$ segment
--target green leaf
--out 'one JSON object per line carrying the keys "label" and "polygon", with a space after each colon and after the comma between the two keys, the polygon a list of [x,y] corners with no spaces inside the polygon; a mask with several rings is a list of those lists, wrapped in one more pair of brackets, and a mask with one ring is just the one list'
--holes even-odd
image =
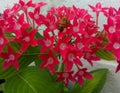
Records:
{"label": "green leaf", "polygon": [[114,55],[113,57],[112,52],[109,51],[109,52],[105,50],[101,49],[97,51],[96,55],[103,59],[108,60],[115,60]]}
{"label": "green leaf", "polygon": [[51,76],[49,72],[46,70],[41,70],[36,67],[28,67],[26,68],[19,73],[12,77],[6,80],[5,88],[5,92],[3,93],[60,93],[61,91],[62,86],[61,83],[58,83],[53,81]]}
{"label": "green leaf", "polygon": [[100,93],[100,92],[104,85],[106,81],[108,70],[109,69],[99,69],[91,72],[94,77],[94,79],[92,80],[86,80],[83,86],[81,88],[78,83],[74,85],[73,90],[72,88],[72,93]]}
{"label": "green leaf", "polygon": [[4,84],[0,84],[0,91],[4,91]]}
{"label": "green leaf", "polygon": [[64,93],[69,93],[68,88],[65,86],[64,85],[63,92]]}
{"label": "green leaf", "polygon": [[37,31],[36,38],[43,38],[43,36],[38,32]]}

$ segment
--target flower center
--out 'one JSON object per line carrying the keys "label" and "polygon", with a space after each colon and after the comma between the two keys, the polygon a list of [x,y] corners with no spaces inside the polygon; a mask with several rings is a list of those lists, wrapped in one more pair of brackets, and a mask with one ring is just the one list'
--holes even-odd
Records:
{"label": "flower center", "polygon": [[73,61],[74,59],[74,54],[73,53],[69,53],[68,55],[68,59],[69,61]]}
{"label": "flower center", "polygon": [[60,49],[63,50],[65,50],[67,46],[66,45],[65,43],[61,43],[60,45]]}
{"label": "flower center", "polygon": [[69,76],[69,74],[67,73],[63,73],[63,77],[66,78],[70,77]]}
{"label": "flower center", "polygon": [[27,36],[23,39],[25,42],[29,42],[30,41],[30,37],[28,36]]}
{"label": "flower center", "polygon": [[79,49],[81,49],[85,46],[81,43],[77,43],[78,50]]}
{"label": "flower center", "polygon": [[12,54],[10,54],[8,60],[9,61],[13,61],[15,58],[16,57]]}
{"label": "flower center", "polygon": [[79,32],[79,28],[76,26],[74,26],[73,29],[74,32]]}
{"label": "flower center", "polygon": [[49,59],[48,57],[47,63],[49,64],[53,64],[54,60],[51,56]]}
{"label": "flower center", "polygon": [[78,75],[79,74],[81,76],[83,76],[84,72],[83,71],[79,71]]}
{"label": "flower center", "polygon": [[87,53],[86,56],[87,59],[90,59],[91,55],[90,53]]}
{"label": "flower center", "polygon": [[39,19],[39,15],[37,14],[35,14],[34,17],[35,19]]}
{"label": "flower center", "polygon": [[1,36],[0,38],[0,45],[3,45],[4,41],[4,40]]}
{"label": "flower center", "polygon": [[48,48],[50,46],[52,42],[50,42],[52,41],[48,39],[46,41],[45,39],[45,44]]}
{"label": "flower center", "polygon": [[20,24],[15,24],[14,27],[15,30],[20,30],[21,26]]}
{"label": "flower center", "polygon": [[52,30],[54,29],[54,25],[52,24],[48,27]]}
{"label": "flower center", "polygon": [[114,50],[115,49],[119,49],[120,48],[120,44],[117,42],[116,41],[113,45]]}
{"label": "flower center", "polygon": [[97,8],[97,12],[101,11],[101,8]]}
{"label": "flower center", "polygon": [[114,33],[115,32],[115,28],[116,27],[112,26],[108,28],[110,29],[108,30],[110,33]]}

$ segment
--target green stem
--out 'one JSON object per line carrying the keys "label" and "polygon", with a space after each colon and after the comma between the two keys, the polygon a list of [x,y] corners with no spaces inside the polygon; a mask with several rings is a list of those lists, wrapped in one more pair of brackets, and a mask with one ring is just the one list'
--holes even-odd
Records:
{"label": "green stem", "polygon": [[37,55],[44,55],[49,53],[29,53],[31,54],[25,53],[19,53],[19,54],[27,56],[28,56],[32,55],[30,56],[34,55],[32,56]]}
{"label": "green stem", "polygon": [[97,13],[96,16],[96,25],[98,28],[98,23],[99,13]]}

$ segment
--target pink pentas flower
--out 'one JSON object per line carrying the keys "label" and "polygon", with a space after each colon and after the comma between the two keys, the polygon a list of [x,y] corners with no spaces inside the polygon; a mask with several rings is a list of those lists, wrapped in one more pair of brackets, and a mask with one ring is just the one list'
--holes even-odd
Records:
{"label": "pink pentas flower", "polygon": [[92,36],[96,34],[97,32],[98,34],[98,28],[95,23],[95,21],[89,20],[86,25],[85,30],[87,33],[87,35],[91,37]]}
{"label": "pink pentas flower", "polygon": [[77,8],[74,6],[73,5],[73,10],[75,14],[75,18],[78,18],[81,24],[81,22],[86,22],[90,20],[91,17],[92,19],[92,17],[88,12],[87,10],[83,9]]}
{"label": "pink pentas flower", "polygon": [[9,68],[12,64],[16,70],[19,70],[18,58],[20,57],[20,54],[14,52],[10,46],[8,46],[8,50],[9,51],[0,53],[0,57],[4,59],[3,69],[6,69]]}
{"label": "pink pentas flower", "polygon": [[113,51],[117,60],[120,60],[120,51],[119,53],[120,49],[120,40],[119,35],[120,37],[120,32],[117,32],[113,34],[111,38],[109,38],[109,41],[107,45],[106,44],[106,49],[110,51],[111,49]]}
{"label": "pink pentas flower", "polygon": [[39,2],[35,4],[35,8],[40,8],[46,5],[48,3],[43,2]]}
{"label": "pink pentas flower", "polygon": [[[75,41],[75,46],[78,51],[83,51],[81,52],[86,51],[90,51],[91,50],[89,46],[88,47],[88,43],[87,40],[86,40],[80,36],[77,36],[76,40]],[[87,42],[84,42],[85,41]]]}
{"label": "pink pentas flower", "polygon": [[88,71],[87,73],[87,68],[84,68],[80,69],[80,67],[76,73],[75,73],[74,77],[78,79],[77,80],[80,86],[82,86],[84,82],[84,81],[86,78],[92,80],[93,78],[93,77]]}
{"label": "pink pentas flower", "polygon": [[55,8],[53,7],[50,9],[48,13],[52,13],[51,14],[56,16],[59,20],[64,17],[67,17],[68,20],[73,20],[75,16],[75,14],[72,8],[70,7],[63,6],[61,7]]}
{"label": "pink pentas flower", "polygon": [[[29,12],[29,16],[33,19],[33,25],[34,25],[34,20],[38,26],[39,25],[43,22],[41,20],[45,19],[43,15],[40,14],[40,9],[39,8],[35,8],[34,12]],[[34,27],[34,26],[33,26],[33,27]]]}
{"label": "pink pentas flower", "polygon": [[82,55],[82,52],[78,51],[75,49],[74,48],[72,49],[69,48],[68,53],[67,51],[66,57],[65,57],[63,62],[65,65],[65,71],[71,71],[73,67],[74,64],[78,66],[82,66],[82,61],[81,63],[80,59]]}
{"label": "pink pentas flower", "polygon": [[109,20],[107,23],[107,24],[104,25],[105,32],[106,31],[107,31],[109,36],[116,32],[117,31],[116,26],[114,23]]}
{"label": "pink pentas flower", "polygon": [[5,31],[7,32],[11,32],[15,34],[16,38],[19,38],[21,34],[21,30],[24,28],[25,29],[29,28],[31,26],[29,24],[25,22],[24,14],[20,14],[22,15],[19,15],[18,19],[12,20],[11,18],[11,22],[10,20],[7,25],[8,25],[10,26],[6,26]]}
{"label": "pink pentas flower", "polygon": [[85,34],[86,34],[85,27],[87,26],[85,24],[80,22],[78,18],[74,18],[73,22],[74,23],[70,25],[70,29],[67,30],[69,30],[68,33],[76,37],[77,35],[81,35],[82,33],[82,35]]}
{"label": "pink pentas flower", "polygon": [[4,46],[5,45],[9,42],[8,41],[5,37],[3,32],[1,28],[0,29],[0,54]]}
{"label": "pink pentas flower", "polygon": [[120,14],[119,16],[119,9],[118,12],[115,8],[111,7],[110,7],[108,11],[108,12],[105,13],[106,18],[107,16],[107,22],[109,23],[113,23],[111,24],[116,25],[120,18],[119,19]]}
{"label": "pink pentas flower", "polygon": [[105,11],[109,8],[105,7],[103,9],[100,2],[96,4],[95,7],[91,5],[88,6],[94,11],[92,12],[96,12],[97,14],[98,16],[100,12],[104,12],[102,13],[107,12]]}
{"label": "pink pentas flower", "polygon": [[69,19],[67,20],[70,20],[74,19],[75,15],[74,17],[74,12],[72,8],[64,6],[60,7],[57,8],[58,13],[57,11],[58,14],[57,15],[61,18],[65,16]]}
{"label": "pink pentas flower", "polygon": [[18,42],[22,44],[21,49],[22,53],[23,52],[31,45],[32,46],[37,46],[38,45],[36,39],[35,41],[35,36],[37,31],[38,30],[34,29],[30,31],[29,31],[26,29],[22,29],[22,30],[21,34],[19,38],[15,38],[15,42]]}
{"label": "pink pentas flower", "polygon": [[11,17],[12,17],[16,15],[17,15],[21,8],[22,7],[18,4],[13,4],[15,5],[11,8],[7,8],[4,12],[3,15],[4,13],[4,17],[5,19]]}
{"label": "pink pentas flower", "polygon": [[106,13],[105,11],[105,16],[110,17],[114,17],[116,15],[117,11],[114,7],[110,7]]}
{"label": "pink pentas flower", "polygon": [[61,35],[58,39],[57,45],[56,45],[54,50],[57,52],[60,52],[60,55],[64,58],[65,58],[67,53],[70,46],[69,44],[70,38],[71,37],[66,37],[62,38]]}
{"label": "pink pentas flower", "polygon": [[74,76],[73,75],[74,72],[72,71],[68,72],[64,71],[65,72],[56,72],[58,77],[57,76],[57,80],[58,82],[63,81],[66,86],[67,86],[70,79],[72,82],[76,82],[76,80]]}
{"label": "pink pentas flower", "polygon": [[31,7],[35,7],[35,4],[31,1],[33,0],[28,0],[27,2],[23,0],[19,0],[19,4],[20,4],[22,10],[26,11],[27,9],[27,8]]}
{"label": "pink pentas flower", "polygon": [[88,64],[89,62],[92,67],[93,65],[93,61],[97,61],[101,59],[96,55],[94,51],[91,51],[89,52],[84,53],[83,58],[88,61]]}
{"label": "pink pentas flower", "polygon": [[42,46],[42,49],[40,50],[42,53],[46,51],[47,50],[52,49],[54,46],[54,38],[55,40],[54,36],[50,36],[48,33],[44,32],[44,34],[43,38],[37,40],[38,44]]}
{"label": "pink pentas flower", "polygon": [[54,14],[48,13],[45,17],[43,21],[45,26],[46,26],[45,32],[50,32],[54,33],[54,29],[55,31],[58,27],[57,24],[58,22],[55,16],[52,15]]}
{"label": "pink pentas flower", "polygon": [[41,65],[40,66],[41,69],[48,68],[51,74],[54,74],[55,70],[55,65],[58,65],[59,63],[59,62],[52,52],[53,51],[49,51],[48,54],[40,55],[39,58],[43,61]]}

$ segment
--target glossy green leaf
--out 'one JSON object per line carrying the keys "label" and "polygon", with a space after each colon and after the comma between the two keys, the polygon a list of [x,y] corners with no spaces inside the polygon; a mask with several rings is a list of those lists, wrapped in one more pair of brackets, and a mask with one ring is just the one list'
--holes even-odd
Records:
{"label": "glossy green leaf", "polygon": [[53,80],[50,74],[47,70],[40,70],[39,68],[35,67],[28,67],[26,68],[19,73],[12,77],[6,80],[5,89],[5,93],[61,93],[61,87],[62,89],[61,83],[58,83],[54,81]]}
{"label": "glossy green leaf", "polygon": [[105,50],[101,50],[103,49],[99,50],[98,50],[96,54],[101,58],[107,60],[115,60],[114,56],[113,56],[111,51],[111,54],[109,50],[109,52]]}
{"label": "glossy green leaf", "polygon": [[94,77],[94,79],[92,80],[86,80],[83,86],[81,87],[77,84],[75,84],[72,90],[72,93],[100,93],[100,92],[104,85],[106,81],[108,70],[109,69],[99,69],[91,72]]}

